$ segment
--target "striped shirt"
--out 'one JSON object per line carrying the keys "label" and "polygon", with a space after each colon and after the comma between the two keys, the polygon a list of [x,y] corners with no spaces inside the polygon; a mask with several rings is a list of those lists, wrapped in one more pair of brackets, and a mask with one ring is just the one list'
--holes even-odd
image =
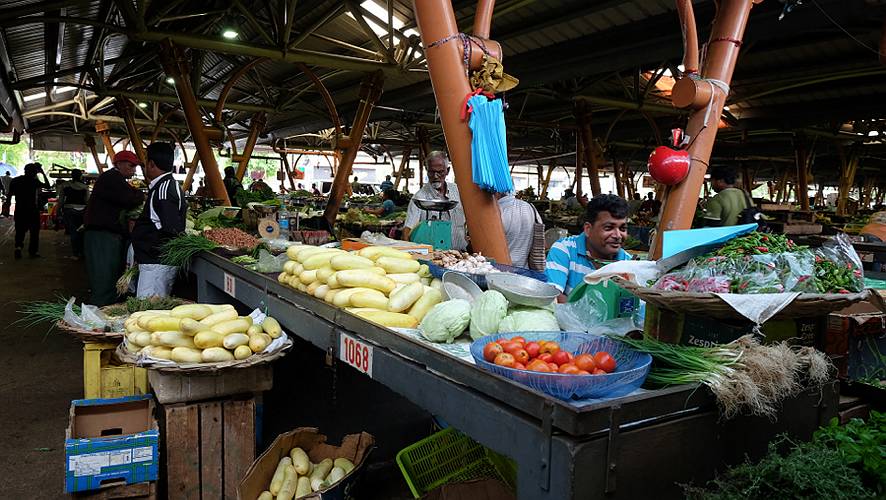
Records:
{"label": "striped shirt", "polygon": [[[555,286],[562,292],[567,295],[577,286],[583,282],[584,276],[596,269],[587,250],[587,236],[583,232],[577,235],[559,239],[550,249],[547,256],[545,273],[550,283]],[[630,260],[631,256],[622,249],[620,249],[614,260]]]}
{"label": "striped shirt", "polygon": [[498,200],[506,240],[508,245],[510,255],[513,266],[526,268],[533,240],[533,228],[536,221],[536,213],[534,207],[526,201],[516,199],[513,195],[506,195]]}

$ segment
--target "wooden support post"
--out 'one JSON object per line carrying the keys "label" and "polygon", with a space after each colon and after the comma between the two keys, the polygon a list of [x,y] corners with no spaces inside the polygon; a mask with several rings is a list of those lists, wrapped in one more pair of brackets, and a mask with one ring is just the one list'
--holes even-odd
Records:
{"label": "wooden support post", "polygon": [[207,186],[213,198],[222,200],[225,206],[231,206],[230,200],[217,164],[211,144],[202,120],[202,116],[193,90],[190,84],[188,62],[179,48],[167,38],[161,44],[161,59],[165,72],[174,79],[176,91],[201,163],[203,168]]}
{"label": "wooden support post", "polygon": [[553,172],[556,168],[557,163],[556,158],[551,159],[551,163],[548,167],[539,197],[541,199],[546,199],[548,190]]}
{"label": "wooden support post", "polygon": [[847,203],[849,195],[854,183],[860,156],[857,149],[853,148],[849,153],[848,158],[842,147],[840,147],[841,169],[840,174],[840,180],[838,188],[838,198],[836,211],[837,215],[847,215]]}
{"label": "wooden support post", "polygon": [[750,12],[756,0],[722,0],[719,4],[713,23],[699,80],[682,79],[693,95],[688,101],[694,109],[685,131],[692,139],[688,151],[692,160],[688,177],[679,184],[667,190],[655,238],[652,242],[649,255],[655,260],[661,257],[663,232],[671,230],[689,229],[695,216],[698,198],[715,141],[719,122],[741,46],[744,33]]}
{"label": "wooden support post", "polygon": [[[290,164],[288,160],[288,153],[284,152],[279,153],[281,158],[281,168],[283,168],[287,178],[288,178],[290,185],[292,191],[296,190],[296,186],[294,180],[294,175]],[[299,160],[296,160],[296,168],[298,163]],[[299,155],[299,159],[302,157]]]}
{"label": "wooden support post", "polygon": [[574,193],[578,199],[582,199],[583,193],[582,170],[585,163],[584,157],[586,153],[584,149],[583,141],[581,139],[581,135],[577,130],[576,135],[576,142],[575,149],[576,147],[575,162],[575,171],[573,181]]}
{"label": "wooden support post", "polygon": [[94,137],[90,135],[85,135],[84,140],[85,144],[90,151],[94,161],[96,163],[99,173],[103,173],[106,166],[104,163],[100,161],[97,151]]}
{"label": "wooden support post", "polygon": [[419,126],[416,131],[416,135],[419,145],[418,157],[419,163],[419,187],[421,188],[424,184],[424,174],[425,160],[430,151],[430,142],[429,135],[426,128],[422,126]]}
{"label": "wooden support post", "polygon": [[594,196],[601,194],[601,188],[599,178],[599,170],[597,149],[593,139],[591,124],[592,113],[588,101],[579,98],[575,103],[574,113],[578,127],[577,134],[581,142],[583,149],[583,163],[586,170],[589,181],[592,194]]}
{"label": "wooden support post", "polygon": [[618,196],[628,200],[632,199],[633,192],[625,189],[625,184],[623,180],[623,175],[622,171],[625,164],[614,159],[612,160],[614,179],[615,177],[616,191]]}
{"label": "wooden support post", "polygon": [[96,120],[95,125],[96,132],[98,133],[104,145],[108,161],[112,166],[114,161],[115,152],[113,144],[110,138],[110,127],[107,122],[100,120]]}
{"label": "wooden support post", "polygon": [[795,134],[794,141],[796,164],[796,177],[797,175],[796,189],[802,211],[809,211],[810,207],[808,193],[808,183],[809,157],[811,156],[805,136],[801,134]]}
{"label": "wooden support post", "polygon": [[[426,57],[431,81],[465,216],[473,250],[504,264],[511,264],[510,256],[497,201],[491,194],[483,191],[473,182],[471,153],[471,133],[468,123],[460,118],[465,97],[473,91],[464,69],[464,47],[458,38],[459,31],[451,0],[413,0],[414,11]],[[474,26],[474,32],[488,34],[493,2],[488,2],[483,9],[483,26]],[[485,41],[486,46],[492,46],[493,42]]]}
{"label": "wooden support post", "polygon": [[343,146],[341,160],[334,178],[324,216],[331,229],[334,225],[335,220],[344,195],[349,186],[348,180],[352,170],[353,163],[360,148],[363,134],[373,108],[381,94],[384,81],[384,74],[380,70],[365,77],[361,84],[359,104],[348,136],[339,138],[338,145]]}
{"label": "wooden support post", "polygon": [[146,151],[135,122],[134,113],[132,106],[128,98],[120,97],[116,99],[116,104],[118,111],[122,117],[129,137],[129,141],[133,148],[136,155],[142,163],[141,169],[143,174],[145,173]]}
{"label": "wooden support post", "polygon": [[249,131],[244,148],[241,154],[232,156],[232,161],[237,163],[236,174],[238,180],[242,180],[246,171],[258,137],[266,122],[266,118],[264,112],[257,112],[252,117]]}
{"label": "wooden support post", "polygon": [[183,191],[187,192],[190,188],[193,182],[193,178],[196,172],[199,159],[199,154],[195,153],[191,161],[192,162],[187,163],[187,170],[186,177],[183,182],[182,187]]}
{"label": "wooden support post", "polygon": [[[401,154],[402,154],[399,168],[397,170],[395,178],[394,187],[395,190],[399,190],[400,183],[402,178],[405,171],[408,167],[412,149],[407,146],[402,150]],[[408,185],[408,179],[407,181],[407,187]]]}

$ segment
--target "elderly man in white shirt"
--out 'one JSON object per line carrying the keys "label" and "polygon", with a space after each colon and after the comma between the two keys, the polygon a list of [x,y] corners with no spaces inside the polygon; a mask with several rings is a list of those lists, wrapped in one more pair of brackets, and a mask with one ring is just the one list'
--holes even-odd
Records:
{"label": "elderly man in white shirt", "polygon": [[[440,220],[451,220],[451,248],[457,250],[463,250],[467,249],[466,226],[466,220],[457,185],[446,181],[450,168],[446,154],[440,151],[434,151],[428,154],[425,163],[427,168],[428,182],[414,195],[412,199],[447,199],[459,202],[456,206],[448,212],[440,213]],[[419,223],[428,219],[428,212],[419,208],[413,203],[409,203],[403,231],[403,239],[408,241],[412,232]],[[430,215],[432,219],[437,217],[437,212],[431,212]]]}

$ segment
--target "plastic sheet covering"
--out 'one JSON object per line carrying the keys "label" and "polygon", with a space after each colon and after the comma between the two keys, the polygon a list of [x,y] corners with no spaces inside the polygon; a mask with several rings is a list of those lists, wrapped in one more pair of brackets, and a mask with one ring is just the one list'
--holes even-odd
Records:
{"label": "plastic sheet covering", "polygon": [[123,319],[110,319],[96,306],[85,304],[81,304],[81,314],[79,315],[72,310],[77,297],[71,297],[66,304],[64,316],[64,320],[67,324],[84,330],[103,331],[123,331]]}
{"label": "plastic sheet covering", "polygon": [[500,99],[489,100],[484,95],[478,95],[470,98],[467,103],[472,108],[469,124],[472,131],[472,164],[473,180],[481,189],[492,192],[501,193],[511,192],[514,188],[508,163],[506,133],[502,102]]}

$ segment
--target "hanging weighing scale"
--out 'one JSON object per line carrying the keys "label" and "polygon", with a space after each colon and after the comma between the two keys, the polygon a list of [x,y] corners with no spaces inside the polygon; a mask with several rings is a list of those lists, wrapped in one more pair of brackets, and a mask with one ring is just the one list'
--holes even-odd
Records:
{"label": "hanging weighing scale", "polygon": [[271,239],[277,239],[280,235],[280,227],[276,219],[276,215],[278,211],[279,207],[271,205],[257,204],[250,204],[249,208],[255,211],[259,216],[257,227],[257,231],[262,238]]}
{"label": "hanging weighing scale", "polygon": [[[443,250],[451,249],[452,245],[452,224],[451,220],[442,220],[443,214],[448,212],[458,205],[458,202],[454,200],[424,200],[413,198],[412,201],[417,207],[425,211],[426,216],[410,234],[410,239],[412,242],[431,245],[434,249]],[[436,211],[436,215],[431,213]]]}

